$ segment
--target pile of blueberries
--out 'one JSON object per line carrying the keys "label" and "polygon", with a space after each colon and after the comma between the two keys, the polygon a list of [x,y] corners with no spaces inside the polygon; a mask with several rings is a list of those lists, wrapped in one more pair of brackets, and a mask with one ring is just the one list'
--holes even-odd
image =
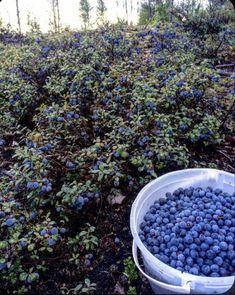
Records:
{"label": "pile of blueberries", "polygon": [[157,258],[163,262],[178,270],[196,275],[215,277],[235,275],[235,193],[231,194],[224,192],[220,189],[214,189],[208,186],[206,189],[189,187],[185,189],[179,188],[172,193],[166,193],[166,198],[161,198],[153,203],[144,217],[144,221],[140,225],[139,237],[148,250]]}

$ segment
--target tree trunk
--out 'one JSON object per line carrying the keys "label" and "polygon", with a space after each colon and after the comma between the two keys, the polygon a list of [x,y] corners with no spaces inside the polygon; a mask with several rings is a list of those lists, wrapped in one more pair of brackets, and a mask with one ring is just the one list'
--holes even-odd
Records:
{"label": "tree trunk", "polygon": [[57,25],[58,31],[60,28],[60,13],[59,4],[59,0],[56,0],[57,15]]}
{"label": "tree trunk", "polygon": [[149,20],[151,20],[152,16],[152,9],[151,4],[151,0],[148,1],[149,11]]}
{"label": "tree trunk", "polygon": [[21,27],[20,16],[19,5],[18,0],[16,0],[16,5],[17,19],[19,30],[20,35],[21,33]]}
{"label": "tree trunk", "polygon": [[126,15],[126,19],[128,23],[128,7],[127,0],[125,0],[124,4]]}
{"label": "tree trunk", "polygon": [[57,21],[56,6],[56,0],[52,0],[52,6],[53,18],[53,22],[55,33],[57,30]]}

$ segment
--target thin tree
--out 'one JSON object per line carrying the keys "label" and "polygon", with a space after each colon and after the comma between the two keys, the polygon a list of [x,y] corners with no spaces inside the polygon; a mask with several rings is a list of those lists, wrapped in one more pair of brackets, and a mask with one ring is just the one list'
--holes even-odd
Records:
{"label": "thin tree", "polygon": [[128,21],[128,7],[127,0],[124,0],[124,8],[125,8],[127,23]]}
{"label": "thin tree", "polygon": [[56,32],[58,27],[57,24],[57,20],[56,5],[56,0],[52,0],[51,4],[52,4],[53,21],[54,32],[55,30]]}
{"label": "thin tree", "polygon": [[152,9],[152,1],[150,0],[148,0],[149,16],[149,20],[152,19],[153,14]]}
{"label": "thin tree", "polygon": [[57,14],[57,27],[59,31],[60,28],[60,11],[59,4],[59,0],[56,0],[56,4],[55,2],[56,6]]}
{"label": "thin tree", "polygon": [[60,13],[59,4],[59,0],[51,0],[52,10],[53,17],[52,24],[55,32],[56,32],[60,30]]}
{"label": "thin tree", "polygon": [[137,2],[137,12],[139,13],[141,6],[141,1],[139,0]]}
{"label": "thin tree", "polygon": [[105,12],[107,11],[107,7],[105,5],[104,0],[97,0],[97,15],[98,19],[102,22],[104,21]]}
{"label": "thin tree", "polygon": [[19,30],[20,35],[21,33],[21,28],[20,13],[18,0],[16,0],[16,7],[17,19]]}
{"label": "thin tree", "polygon": [[131,0],[131,15],[133,12],[133,0]]}
{"label": "thin tree", "polygon": [[80,0],[79,3],[79,7],[80,15],[82,19],[85,29],[86,28],[90,25],[90,15],[92,8],[90,5],[88,0]]}

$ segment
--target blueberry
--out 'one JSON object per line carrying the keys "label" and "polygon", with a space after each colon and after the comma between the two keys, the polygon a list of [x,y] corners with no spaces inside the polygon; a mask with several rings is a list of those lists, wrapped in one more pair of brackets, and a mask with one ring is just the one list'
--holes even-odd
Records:
{"label": "blueberry", "polygon": [[222,251],[219,253],[219,257],[221,257],[223,259],[227,257],[227,252],[226,251]]}
{"label": "blueberry", "polygon": [[168,263],[169,262],[169,258],[165,255],[161,255],[160,258],[161,261],[165,263]]}
{"label": "blueberry", "polygon": [[177,265],[177,261],[173,259],[172,259],[170,263],[170,267],[171,266],[174,268],[176,268]]}
{"label": "blueberry", "polygon": [[33,184],[33,189],[37,189],[39,187],[39,183],[36,181],[34,181]]}
{"label": "blueberry", "polygon": [[220,277],[220,275],[216,272],[212,272],[210,275],[210,277]]}
{"label": "blueberry", "polygon": [[5,216],[5,212],[4,211],[0,211],[0,218],[4,218]]}
{"label": "blueberry", "polygon": [[177,252],[177,250],[178,250],[176,246],[171,246],[170,248],[170,252]]}
{"label": "blueberry", "polygon": [[187,257],[186,261],[187,265],[192,266],[193,266],[193,259],[191,257]]}
{"label": "blueberry", "polygon": [[200,198],[201,197],[205,196],[206,192],[203,190],[202,189],[199,193]]}
{"label": "blueberry", "polygon": [[19,245],[23,248],[27,245],[27,241],[23,240],[22,239],[19,243]]}
{"label": "blueberry", "polygon": [[198,257],[196,261],[197,261],[197,265],[201,267],[203,265],[204,261],[202,258]]}
{"label": "blueberry", "polygon": [[58,234],[58,229],[55,227],[53,227],[50,231],[51,234],[54,235]]}
{"label": "blueberry", "polygon": [[217,254],[220,252],[220,247],[216,245],[212,247],[212,251]]}
{"label": "blueberry", "polygon": [[150,227],[148,226],[144,226],[143,231],[146,233],[150,233]]}
{"label": "blueberry", "polygon": [[6,223],[7,226],[10,227],[14,225],[15,221],[13,218],[8,218],[5,223]]}
{"label": "blueberry", "polygon": [[216,264],[212,264],[211,267],[211,271],[214,272],[219,272],[219,266]]}
{"label": "blueberry", "polygon": [[227,218],[224,222],[225,225],[229,227],[232,225],[232,221],[228,219]]}
{"label": "blueberry", "polygon": [[183,251],[184,249],[184,245],[181,243],[179,243],[178,248],[179,251]]}
{"label": "blueberry", "polygon": [[209,259],[213,259],[214,258],[216,254],[211,250],[210,249],[206,251],[206,254]]}
{"label": "blueberry", "polygon": [[33,281],[31,275],[28,275],[26,279],[26,283],[28,284],[32,284]]}
{"label": "blueberry", "polygon": [[5,263],[0,263],[0,270],[2,270],[6,268],[7,266],[7,264]]}
{"label": "blueberry", "polygon": [[197,251],[195,250],[191,250],[190,252],[190,256],[194,259],[195,259],[199,256]]}
{"label": "blueberry", "polygon": [[201,258],[205,258],[206,256],[206,252],[205,251],[201,251],[200,250],[199,255]]}
{"label": "blueberry", "polygon": [[220,268],[219,272],[221,276],[227,276],[228,274],[229,273],[225,270],[227,269],[221,268]]}
{"label": "blueberry", "polygon": [[153,229],[150,229],[150,232],[149,232],[151,236],[155,236],[155,232],[157,232]]}
{"label": "blueberry", "polygon": [[218,196],[221,192],[222,194],[222,190],[217,188],[217,189],[214,190],[214,194]]}
{"label": "blueberry", "polygon": [[227,236],[226,238],[226,242],[228,242],[230,244],[234,244],[234,238],[231,236]]}
{"label": "blueberry", "polygon": [[190,249],[188,248],[184,248],[183,254],[185,255],[183,256],[189,256],[190,253]]}
{"label": "blueberry", "polygon": [[34,188],[33,184],[34,183],[30,181],[28,182],[27,183],[27,188],[31,190]]}
{"label": "blueberry", "polygon": [[66,229],[62,227],[60,229],[60,233],[63,234],[66,232]]}
{"label": "blueberry", "polygon": [[153,246],[152,250],[154,254],[160,253],[159,252],[159,247],[155,246]]}
{"label": "blueberry", "polygon": [[5,140],[0,138],[0,146],[4,146],[6,143],[6,141]]}
{"label": "blueberry", "polygon": [[167,242],[171,241],[170,240],[170,236],[169,235],[165,235],[164,237],[164,241]]}
{"label": "blueberry", "polygon": [[43,165],[45,165],[46,166],[49,162],[45,157],[42,161]]}
{"label": "blueberry", "polygon": [[40,235],[43,236],[45,236],[47,234],[47,230],[45,229],[44,229],[40,231]]}
{"label": "blueberry", "polygon": [[233,260],[235,257],[235,251],[231,250],[230,249],[227,253],[227,256],[229,260]]}
{"label": "blueberry", "polygon": [[198,273],[199,273],[197,268],[196,267],[192,267],[191,269],[190,267],[189,273],[193,274],[194,275],[198,275]]}
{"label": "blueberry", "polygon": [[228,244],[225,242],[223,241],[219,243],[219,246],[221,250],[226,251],[228,247]]}
{"label": "blueberry", "polygon": [[206,237],[205,239],[205,243],[209,245],[212,245],[213,243],[213,239],[210,237]]}
{"label": "blueberry", "polygon": [[29,219],[30,217],[30,220],[34,220],[37,216],[37,212],[31,212],[30,215]]}
{"label": "blueberry", "polygon": [[197,250],[198,248],[197,244],[193,243],[189,245],[189,249],[192,250]]}
{"label": "blueberry", "polygon": [[181,221],[179,225],[181,227],[179,228],[185,229],[186,227],[186,222],[182,221]]}
{"label": "blueberry", "polygon": [[193,237],[189,234],[187,234],[185,238],[185,243],[189,244],[193,243]]}
{"label": "blueberry", "polygon": [[204,251],[208,250],[209,249],[209,245],[207,243],[203,242],[201,245],[201,250]]}
{"label": "blueberry", "polygon": [[50,238],[46,241],[48,241],[48,245],[51,246],[55,245],[56,243],[56,241],[54,239]]}
{"label": "blueberry", "polygon": [[234,245],[230,244],[228,246],[228,251],[233,250],[234,249]]}
{"label": "blueberry", "polygon": [[220,266],[223,264],[223,259],[219,256],[218,256],[214,258],[214,263]]}
{"label": "blueberry", "polygon": [[183,254],[179,254],[177,258],[178,258],[179,261],[184,262],[185,260],[185,256]]}
{"label": "blueberry", "polygon": [[208,265],[203,265],[201,268],[202,273],[207,276],[210,272],[210,266]]}
{"label": "blueberry", "polygon": [[184,265],[181,261],[177,260],[176,265],[178,267],[184,268],[183,267]]}
{"label": "blueberry", "polygon": [[48,186],[44,185],[41,187],[41,191],[44,193],[48,192],[47,191],[47,187]]}
{"label": "blueberry", "polygon": [[172,207],[171,206],[170,211],[171,214],[175,214],[177,211],[178,210],[174,207]]}
{"label": "blueberry", "polygon": [[76,168],[76,164],[70,161],[67,161],[66,164],[66,168],[71,169],[75,169]]}
{"label": "blueberry", "polygon": [[143,235],[139,235],[139,236],[142,242],[143,241],[145,240],[145,236]]}

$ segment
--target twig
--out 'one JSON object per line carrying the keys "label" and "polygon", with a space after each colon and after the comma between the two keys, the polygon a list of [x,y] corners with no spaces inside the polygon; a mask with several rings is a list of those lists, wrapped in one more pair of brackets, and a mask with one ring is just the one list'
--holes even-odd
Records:
{"label": "twig", "polygon": [[233,171],[235,171],[235,168],[228,164],[226,165]]}
{"label": "twig", "polygon": [[227,67],[231,67],[235,66],[235,64],[233,63],[229,64],[221,64],[216,66],[216,68],[222,68]]}
{"label": "twig", "polygon": [[215,150],[219,153],[220,153],[226,157],[229,161],[234,162],[232,160],[227,154],[220,150]]}
{"label": "twig", "polygon": [[8,161],[4,161],[6,162],[1,163],[0,168],[4,168],[5,166],[9,164],[13,164],[13,162]]}

